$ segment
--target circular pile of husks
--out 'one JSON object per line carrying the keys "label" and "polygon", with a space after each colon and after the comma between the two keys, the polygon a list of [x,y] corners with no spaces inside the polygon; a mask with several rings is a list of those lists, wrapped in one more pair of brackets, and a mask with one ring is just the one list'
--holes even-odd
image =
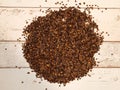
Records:
{"label": "circular pile of husks", "polygon": [[29,64],[31,69],[33,69],[35,73],[36,71],[36,76],[39,78],[43,78],[48,81],[52,83],[56,83],[65,84],[76,79],[79,79],[87,74],[96,64],[95,57],[94,59],[94,54],[98,52],[103,41],[103,36],[97,32],[95,32],[99,30],[97,24],[92,19],[91,15],[87,14],[85,10],[83,12],[78,9],[74,7],[69,7],[65,9],[60,9],[57,11],[52,11],[44,16],[40,16],[35,20],[34,20],[26,27],[24,29],[23,33],[25,37],[25,42],[23,45],[23,53],[26,60]]}

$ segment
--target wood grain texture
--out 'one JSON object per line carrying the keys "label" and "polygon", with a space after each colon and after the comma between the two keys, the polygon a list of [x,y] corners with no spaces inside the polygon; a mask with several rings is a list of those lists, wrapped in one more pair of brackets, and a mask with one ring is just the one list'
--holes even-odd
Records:
{"label": "wood grain texture", "polygon": [[[17,66],[22,67],[28,67],[28,63],[26,61],[23,56],[22,49],[22,42],[1,42],[0,45],[0,67],[13,67]],[[97,60],[95,60],[101,62],[99,63],[99,67],[108,67],[106,68],[113,67],[120,67],[120,42],[104,42],[102,46],[101,44],[101,48],[99,52],[95,54],[95,58],[96,56]],[[100,55],[97,54],[100,53]]]}
{"label": "wood grain texture", "polygon": [[[29,68],[27,69],[0,69],[0,86],[1,90],[45,90],[46,87],[47,89],[48,90],[82,90],[80,89],[85,90],[119,90],[120,88],[120,68],[110,68],[112,69],[104,68],[94,68],[92,72],[88,73],[92,76],[91,77],[87,76],[84,77],[80,80],[79,81],[75,80],[69,83],[64,87],[62,85],[60,88],[58,84],[52,84],[48,82],[45,80],[43,80],[42,83],[40,79],[36,79],[35,74],[34,72],[33,72],[29,74],[27,74],[28,71],[32,71]],[[41,82],[41,84],[38,84],[38,82]],[[24,82],[23,84],[21,83],[22,81]]]}
{"label": "wood grain texture", "polygon": [[[22,34],[23,29],[26,24],[26,20],[30,23],[33,19],[34,18],[39,16],[43,16],[46,14],[42,12],[40,12],[40,8],[19,8],[15,7],[17,8],[0,8],[0,41],[11,40],[17,40],[19,37],[22,38],[23,41],[25,39],[21,36]],[[105,38],[104,40],[107,41],[120,41],[120,22],[120,9],[112,9],[104,10],[106,9],[99,10],[95,9],[90,13],[93,15],[94,19],[99,26],[100,31],[108,32],[110,35],[111,36],[107,36],[107,34],[104,34]],[[55,0],[48,0],[48,2],[44,2],[44,0],[35,0],[37,1],[29,0],[11,0],[13,1],[5,0],[1,0],[0,3],[1,6],[7,6],[5,5],[12,6],[23,6],[36,7],[41,4],[44,6],[48,7],[53,6],[51,7],[56,7],[53,4],[57,1]],[[87,4],[88,3],[95,3],[99,5],[99,3],[101,7],[119,7],[120,5],[120,1],[118,0],[110,0],[112,1],[106,0],[103,1],[99,0],[90,0],[90,2],[87,1],[89,0],[85,0]],[[71,0],[70,5],[74,5],[74,0]],[[49,8],[42,8],[42,11],[44,11],[48,9]],[[58,8],[51,8],[54,10],[58,10]],[[103,13],[101,12],[102,10],[103,12]],[[81,2],[83,2],[82,0]],[[32,3],[29,3],[30,2]]]}

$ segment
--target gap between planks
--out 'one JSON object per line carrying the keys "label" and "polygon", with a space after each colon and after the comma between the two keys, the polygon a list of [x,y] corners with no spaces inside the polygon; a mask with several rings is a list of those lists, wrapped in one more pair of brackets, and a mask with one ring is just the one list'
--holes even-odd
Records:
{"label": "gap between planks", "polygon": [[[27,69],[31,67],[23,67],[17,66],[19,67],[0,67],[0,69]],[[120,69],[120,67],[93,67],[93,69],[96,68],[106,68],[104,69],[109,68],[116,68]]]}
{"label": "gap between planks", "polygon": [[[0,44],[2,42],[19,42],[17,43],[21,42],[22,43],[26,41],[24,40],[0,40]],[[120,41],[102,41],[105,42],[120,42]]]}
{"label": "gap between planks", "polygon": [[[0,6],[0,8],[61,8],[59,7],[32,7],[28,6],[30,7],[22,6]],[[93,7],[93,9],[99,9],[97,8],[102,9],[107,9],[105,8],[110,9],[120,9],[120,7]],[[85,9],[87,7],[80,7],[81,9]]]}

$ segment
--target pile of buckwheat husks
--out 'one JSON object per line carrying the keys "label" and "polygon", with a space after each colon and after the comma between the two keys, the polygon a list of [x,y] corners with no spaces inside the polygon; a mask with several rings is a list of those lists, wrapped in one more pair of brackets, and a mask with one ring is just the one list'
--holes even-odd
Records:
{"label": "pile of buckwheat husks", "polygon": [[23,33],[25,37],[25,42],[23,45],[23,53],[26,60],[29,64],[31,69],[33,69],[35,73],[36,71],[36,76],[39,78],[45,78],[43,79],[50,81],[48,82],[54,83],[65,84],[76,79],[79,79],[88,74],[88,73],[96,64],[95,57],[94,59],[94,54],[98,52],[103,41],[103,36],[99,33],[97,32],[99,31],[98,26],[92,19],[92,16],[86,13],[88,11],[84,10],[83,13],[80,9],[73,7],[67,7],[69,8],[61,9],[61,8],[57,11],[51,11],[45,16],[40,16],[34,20],[26,27],[24,29]]}

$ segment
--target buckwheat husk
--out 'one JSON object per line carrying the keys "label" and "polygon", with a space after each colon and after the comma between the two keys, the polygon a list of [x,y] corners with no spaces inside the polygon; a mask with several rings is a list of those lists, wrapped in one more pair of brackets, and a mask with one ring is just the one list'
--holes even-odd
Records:
{"label": "buckwheat husk", "polygon": [[96,64],[96,60],[95,62],[94,54],[98,52],[103,41],[103,36],[97,32],[95,32],[95,30],[99,30],[97,24],[92,20],[91,15],[87,14],[85,10],[83,12],[78,9],[74,7],[69,7],[65,9],[60,9],[57,11],[52,11],[45,16],[40,16],[34,20],[27,26],[24,29],[23,33],[25,37],[25,42],[23,45],[23,53],[26,60],[29,64],[31,69],[33,69],[35,73],[36,71],[36,76],[39,78],[45,78],[43,79],[50,81],[48,82],[54,83],[65,84],[76,79],[80,79],[81,77],[86,76],[90,69],[91,70]]}

